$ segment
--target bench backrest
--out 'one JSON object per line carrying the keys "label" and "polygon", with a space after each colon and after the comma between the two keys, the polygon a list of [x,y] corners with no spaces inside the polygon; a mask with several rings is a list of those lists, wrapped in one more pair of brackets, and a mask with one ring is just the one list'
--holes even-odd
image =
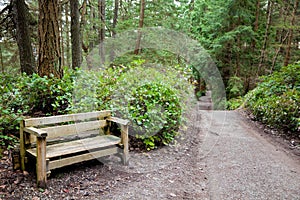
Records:
{"label": "bench backrest", "polygon": [[[111,111],[106,110],[104,111],[99,111],[84,113],[71,114],[46,117],[24,119],[24,127],[34,127],[38,128],[47,132],[47,140],[51,139],[64,137],[72,135],[76,135],[83,132],[99,129],[107,126],[107,121],[104,119],[111,116]],[[35,142],[35,138],[31,137],[31,142]]]}

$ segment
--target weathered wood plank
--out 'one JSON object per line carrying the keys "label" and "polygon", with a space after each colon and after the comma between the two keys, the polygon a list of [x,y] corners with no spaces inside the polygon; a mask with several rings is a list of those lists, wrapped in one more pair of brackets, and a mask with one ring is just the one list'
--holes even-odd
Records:
{"label": "weathered wood plank", "polygon": [[49,170],[50,170],[73,164],[80,162],[94,159],[109,155],[112,155],[118,153],[118,147],[113,147],[111,148],[102,150],[88,153],[71,157],[69,157],[57,160],[51,161],[49,163]]}
{"label": "weathered wood plank", "polygon": [[105,120],[113,122],[123,125],[127,125],[131,122],[129,120],[125,120],[120,118],[114,117],[110,117]]}
{"label": "weathered wood plank", "polygon": [[47,171],[46,152],[46,138],[44,137],[38,137],[37,140],[37,146],[36,150],[37,158],[36,168],[37,180],[37,186],[43,188],[47,187],[46,186],[47,178]]}
{"label": "weathered wood plank", "polygon": [[48,134],[47,139],[62,137],[64,137],[70,135],[76,135],[82,132],[93,130],[105,127],[107,125],[107,121],[105,120],[96,120],[98,121],[93,121],[77,123],[73,124],[57,126],[49,127],[45,128],[41,128],[41,130],[43,130],[47,132]]}
{"label": "weathered wood plank", "polygon": [[[84,139],[67,142],[52,145],[48,145],[46,148],[47,153],[46,157],[48,158],[52,158],[70,154],[100,148],[111,146],[118,144],[121,142],[121,138],[111,135],[105,135],[103,136],[99,136],[91,138],[86,138]],[[37,156],[35,148],[31,149],[28,149],[27,152],[36,157]]]}
{"label": "weathered wood plank", "polygon": [[35,135],[37,137],[47,137],[47,132],[45,130],[34,128],[36,127],[25,127],[24,130],[25,132]]}
{"label": "weathered wood plank", "polygon": [[124,165],[128,165],[129,159],[129,154],[128,137],[128,125],[121,125],[121,142],[123,145],[123,163]]}
{"label": "weathered wood plank", "polygon": [[25,158],[26,154],[25,156],[26,152],[25,145],[24,130],[24,121],[21,121],[20,124],[20,152],[21,166],[21,170],[24,171],[25,171]]}
{"label": "weathered wood plank", "polygon": [[105,110],[107,111],[98,111],[85,113],[81,113],[65,115],[52,116],[48,117],[37,118],[33,118],[25,119],[24,122],[25,123],[24,125],[25,127],[46,125],[60,123],[68,122],[73,121],[80,121],[93,118],[102,118],[107,117],[111,115],[111,111],[109,110]]}

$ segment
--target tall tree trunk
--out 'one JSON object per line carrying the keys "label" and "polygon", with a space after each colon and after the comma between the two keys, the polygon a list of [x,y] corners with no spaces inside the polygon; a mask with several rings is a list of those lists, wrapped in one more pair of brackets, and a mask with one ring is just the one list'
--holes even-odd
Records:
{"label": "tall tree trunk", "polygon": [[116,33],[116,30],[115,30],[118,20],[119,3],[119,0],[115,0],[114,9],[114,13],[112,27],[112,37],[115,37]]}
{"label": "tall tree trunk", "polygon": [[287,66],[289,63],[291,55],[291,49],[293,38],[293,30],[295,27],[294,28],[295,22],[296,14],[298,7],[298,2],[299,4],[298,0],[295,0],[294,2],[292,16],[289,32],[288,40],[287,45],[285,57],[284,66]]}
{"label": "tall tree trunk", "polygon": [[267,43],[269,39],[269,32],[271,24],[272,14],[272,9],[273,5],[272,0],[268,0],[267,9],[267,20],[265,34],[263,44],[263,48],[262,46],[260,60],[257,72],[257,75],[260,75],[264,70],[263,68],[262,70],[264,63],[266,54],[267,44]]}
{"label": "tall tree trunk", "polygon": [[64,4],[62,3],[60,3],[60,7],[58,8],[60,8],[59,12],[60,24],[60,30],[61,46],[61,58],[62,66],[65,66],[65,57],[64,53],[65,49],[63,48],[65,47],[64,44],[64,31],[65,33],[64,29],[63,22],[62,16],[63,17],[62,13],[64,9]]}
{"label": "tall tree trunk", "polygon": [[104,64],[105,62],[105,51],[104,47],[105,33],[105,14],[106,16],[105,9],[105,0],[98,0],[98,11],[99,17],[101,21],[101,23],[99,29],[99,53],[101,60],[101,64]]}
{"label": "tall tree trunk", "polygon": [[79,4],[78,0],[72,0],[70,1],[71,19],[71,36],[72,54],[72,68],[74,69],[80,67],[82,59],[81,44],[80,24],[80,19],[79,21],[80,16],[79,9]]}
{"label": "tall tree trunk", "polygon": [[[286,34],[286,36],[282,37],[284,36],[281,36],[281,40],[278,48],[277,49],[273,58],[271,67],[270,74],[274,71],[275,65],[280,52],[284,43],[288,37],[289,35],[289,30]],[[284,32],[285,31],[282,31],[282,35]]]}
{"label": "tall tree trunk", "polygon": [[145,0],[141,0],[140,3],[140,10],[139,25],[138,36],[136,42],[136,46],[134,52],[134,54],[138,55],[140,53],[141,49],[141,46],[140,48],[142,34],[141,29],[143,28],[144,20],[145,3]]}
{"label": "tall tree trunk", "polygon": [[2,47],[0,44],[0,57],[1,63],[0,61],[1,66],[1,70],[3,74],[4,72],[4,65],[3,58]]}
{"label": "tall tree trunk", "polygon": [[20,64],[21,68],[21,72],[25,72],[26,74],[30,75],[36,72],[35,63],[33,55],[30,33],[28,26],[28,17],[29,13],[24,0],[13,0],[13,15],[14,23],[16,27],[16,35],[19,52]]}
{"label": "tall tree trunk", "polygon": [[[116,34],[116,27],[118,20],[119,4],[119,0],[115,0],[114,5],[114,13],[112,27],[112,38],[115,38]],[[110,60],[113,61],[115,56],[114,46],[113,45],[110,53]]]}
{"label": "tall tree trunk", "polygon": [[66,24],[65,28],[66,32],[65,30],[66,38],[66,64],[69,68],[71,66],[70,62],[71,58],[70,53],[70,40],[69,29],[70,25],[69,18],[69,4],[66,4],[65,7],[65,18]]}
{"label": "tall tree trunk", "polygon": [[[86,24],[86,20],[87,8],[87,0],[84,0],[80,9],[81,11],[80,16],[81,14],[80,26],[81,34],[83,35],[83,30]],[[89,45],[87,45],[85,44],[83,36],[81,38],[81,40],[82,48],[85,53],[88,53],[89,51]],[[87,44],[89,41],[88,39]]]}
{"label": "tall tree trunk", "polygon": [[61,67],[61,58],[60,41],[59,24],[58,19],[59,21],[59,16],[58,11],[59,1],[57,0],[47,1],[49,0],[39,0],[39,21],[38,25],[39,42],[38,65],[38,72],[40,76],[50,76],[52,73],[56,77],[61,78],[63,74]]}
{"label": "tall tree trunk", "polygon": [[[257,0],[256,5],[255,17],[254,28],[254,32],[257,33],[259,26],[259,22],[260,6],[260,0]],[[255,52],[256,42],[254,38],[252,41],[252,51]]]}

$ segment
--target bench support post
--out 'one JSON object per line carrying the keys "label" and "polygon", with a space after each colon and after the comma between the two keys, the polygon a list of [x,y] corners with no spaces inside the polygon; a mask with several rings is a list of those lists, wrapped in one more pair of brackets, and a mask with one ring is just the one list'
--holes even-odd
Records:
{"label": "bench support post", "polygon": [[45,188],[46,187],[47,177],[47,170],[46,151],[46,137],[37,137],[37,149],[36,147],[37,155],[36,169],[37,179],[37,186],[41,188]]}
{"label": "bench support post", "polygon": [[123,145],[123,163],[124,165],[128,165],[129,159],[129,155],[128,140],[128,125],[121,125],[121,142]]}
{"label": "bench support post", "polygon": [[22,171],[25,171],[25,154],[26,152],[25,147],[25,143],[24,128],[24,123],[23,119],[20,123],[20,150],[21,168]]}

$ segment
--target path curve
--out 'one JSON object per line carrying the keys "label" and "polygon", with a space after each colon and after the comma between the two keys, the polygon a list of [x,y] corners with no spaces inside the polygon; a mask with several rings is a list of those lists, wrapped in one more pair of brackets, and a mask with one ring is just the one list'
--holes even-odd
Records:
{"label": "path curve", "polygon": [[207,119],[212,120],[210,128],[202,131],[216,133],[214,134],[207,134],[206,138],[207,142],[212,140],[217,141],[209,153],[203,161],[206,163],[209,182],[208,186],[210,199],[300,199],[300,166],[299,159],[294,159],[288,155],[282,148],[271,143],[261,136],[262,132],[251,126],[243,116],[235,111],[199,111],[204,124]]}

